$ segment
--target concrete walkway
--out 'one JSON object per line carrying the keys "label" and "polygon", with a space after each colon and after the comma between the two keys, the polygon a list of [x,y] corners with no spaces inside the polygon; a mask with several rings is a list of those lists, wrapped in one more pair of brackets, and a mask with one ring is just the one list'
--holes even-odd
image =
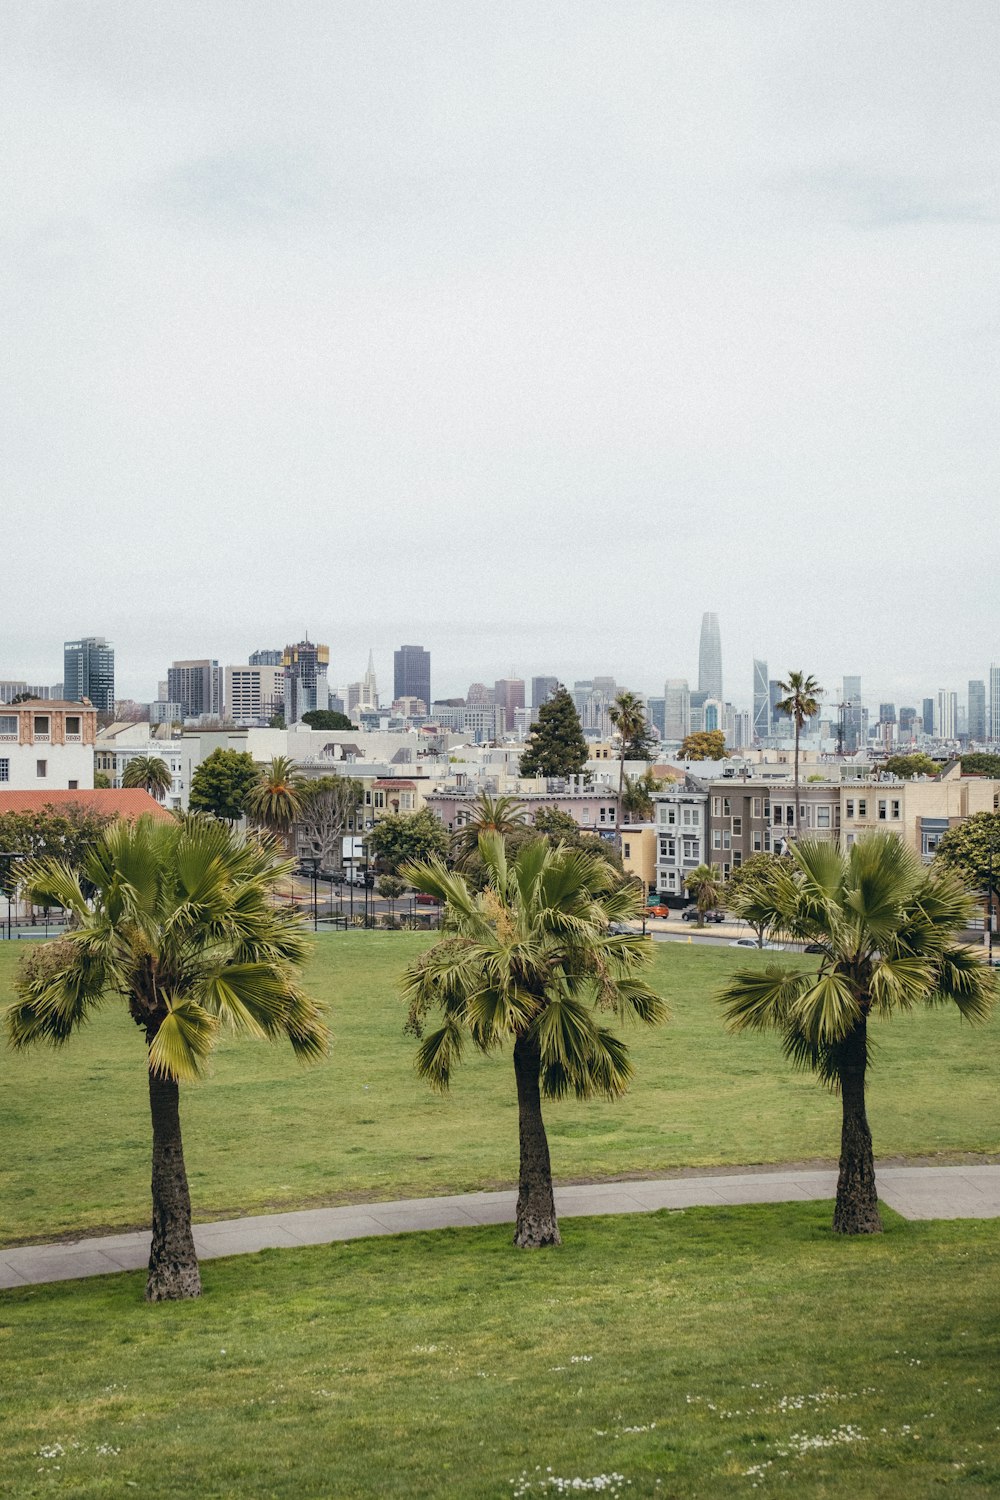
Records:
{"label": "concrete walkway", "polygon": [[[254,1252],[267,1248],[304,1246],[416,1230],[513,1223],[517,1194],[512,1190],[298,1211],[194,1225],[194,1238],[200,1260]],[[704,1206],[833,1199],[836,1186],[836,1171],[780,1169],[768,1172],[566,1186],[556,1189],[557,1210],[561,1218]],[[908,1219],[1000,1218],[1000,1165],[947,1167],[888,1167],[877,1171],[881,1201]],[[0,1249],[0,1289],[145,1268],[149,1251],[149,1230],[72,1241]]]}

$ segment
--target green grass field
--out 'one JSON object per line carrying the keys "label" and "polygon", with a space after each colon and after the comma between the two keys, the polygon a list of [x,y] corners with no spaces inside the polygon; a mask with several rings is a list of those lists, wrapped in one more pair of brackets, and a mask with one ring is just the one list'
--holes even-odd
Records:
{"label": "green grass field", "polygon": [[[315,1204],[422,1195],[509,1185],[517,1178],[517,1115],[510,1057],[468,1058],[447,1097],[436,1097],[413,1071],[414,1040],[404,1035],[397,976],[428,939],[417,934],[363,932],[320,937],[307,975],[309,986],[329,1007],[335,1043],[327,1063],[304,1071],[284,1049],[225,1039],[208,1080],[182,1092],[182,1117],[195,1217],[201,1219]],[[809,1077],[790,1071],[775,1039],[727,1036],[711,996],[731,967],[769,957],[726,948],[663,944],[655,947],[655,982],[671,1004],[672,1020],[656,1032],[631,1031],[637,1074],[631,1095],[617,1104],[567,1102],[546,1107],[556,1180],[648,1175],[699,1165],[835,1159],[839,1149],[839,1104]],[[4,1243],[148,1223],[150,1139],[142,1036],[114,1004],[60,1052],[0,1053],[0,1107],[4,1149],[0,1172],[0,1239]],[[950,1012],[923,1012],[879,1029],[869,1109],[879,1156],[949,1156],[1000,1151],[1000,1021],[975,1031]],[[10,997],[13,966],[24,944],[0,944],[0,1001]]]}
{"label": "green grass field", "polygon": [[549,1497],[568,1492],[558,1481],[586,1481],[576,1491],[638,1497],[811,1496],[919,1500],[949,1491],[984,1500],[1000,1487],[996,1359],[1000,1328],[1000,1240],[991,1222],[907,1224],[889,1213],[884,1237],[848,1242],[829,1233],[829,1204],[802,1204],[571,1221],[561,1250],[526,1254],[512,1250],[507,1227],[411,1235],[207,1263],[199,1303],[144,1305],[141,1273],[0,1294],[0,1406],[4,1435],[2,1495],[220,1500],[224,1497]]}

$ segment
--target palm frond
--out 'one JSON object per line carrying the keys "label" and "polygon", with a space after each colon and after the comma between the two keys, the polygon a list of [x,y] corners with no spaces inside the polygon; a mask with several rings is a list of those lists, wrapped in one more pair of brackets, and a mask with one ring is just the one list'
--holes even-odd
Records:
{"label": "palm frond", "polygon": [[202,1075],[204,1063],[213,1048],[219,1021],[193,999],[167,996],[168,1010],[148,1048],[149,1070],[157,1076],[178,1081],[194,1081]]}
{"label": "palm frond", "polygon": [[808,976],[812,981],[799,995],[789,1011],[789,1021],[811,1041],[820,1046],[840,1041],[856,1026],[862,1014],[858,998],[848,980],[835,968],[826,968],[815,976]]}
{"label": "palm frond", "polygon": [[416,1067],[419,1075],[426,1078],[436,1092],[446,1092],[449,1087],[452,1069],[461,1059],[463,1047],[462,1029],[452,1017],[447,1017],[441,1027],[424,1038],[417,1052]]}
{"label": "palm frond", "polygon": [[108,967],[84,944],[71,935],[29,951],[22,960],[15,978],[16,1002],[5,1011],[4,1022],[9,1044],[17,1051],[43,1040],[55,1045],[63,1043],[86,1021],[92,1009],[103,999],[108,981]]}
{"label": "palm frond", "polygon": [[770,964],[761,970],[740,969],[736,971],[717,997],[722,1006],[727,1029],[734,1032],[745,1030],[781,1030],[787,1025],[793,1007],[813,979],[811,975]]}
{"label": "palm frond", "polygon": [[997,1001],[997,986],[996,971],[987,966],[968,948],[956,945],[945,950],[940,959],[934,987],[926,997],[929,1004],[954,1003],[965,1020],[980,1023],[989,1020]]}

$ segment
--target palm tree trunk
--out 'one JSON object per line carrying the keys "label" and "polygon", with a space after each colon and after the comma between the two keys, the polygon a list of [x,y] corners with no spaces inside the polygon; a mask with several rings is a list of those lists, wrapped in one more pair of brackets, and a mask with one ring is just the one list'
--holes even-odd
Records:
{"label": "palm tree trunk", "polygon": [[864,1015],[844,1043],[840,1077],[842,1100],[842,1140],[833,1228],[835,1232],[852,1235],[882,1233],[882,1225],[878,1205],[871,1134],[865,1109],[865,1083],[867,1060],[866,1037],[866,1019]]}
{"label": "palm tree trunk", "polygon": [[561,1243],[555,1209],[549,1150],[540,1104],[540,1049],[537,1037],[529,1034],[517,1036],[513,1054],[518,1097],[520,1161],[514,1244],[520,1248],[538,1248]]}
{"label": "palm tree trunk", "polygon": [[149,1093],[153,1135],[152,1180],[152,1237],[145,1298],[152,1301],[194,1298],[201,1294],[200,1275],[191,1226],[191,1205],[184,1161],[179,1116],[179,1089],[176,1081],[156,1076],[149,1070]]}
{"label": "palm tree trunk", "polygon": [[623,837],[621,829],[622,821],[622,807],[624,772],[624,754],[625,748],[623,739],[622,750],[620,760],[619,786],[617,800],[617,828],[616,828],[618,851],[621,855],[623,848]]}
{"label": "palm tree trunk", "polygon": [[794,768],[794,798],[795,802],[794,815],[794,839],[798,841],[799,831],[800,807],[799,774],[799,759],[800,727],[797,717],[795,723]]}

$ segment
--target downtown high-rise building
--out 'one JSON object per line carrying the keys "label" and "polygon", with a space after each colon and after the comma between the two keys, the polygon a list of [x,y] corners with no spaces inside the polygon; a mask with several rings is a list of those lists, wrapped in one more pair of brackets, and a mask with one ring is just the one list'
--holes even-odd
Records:
{"label": "downtown high-rise building", "polygon": [[536,676],[531,679],[531,703],[532,711],[537,713],[538,709],[545,703],[549,701],[559,687],[559,678],[552,676]]}
{"label": "downtown high-rise building", "polygon": [[63,697],[71,702],[87,698],[100,713],[113,714],[115,701],[115,662],[113,646],[103,637],[92,637],[64,643],[64,664]]}
{"label": "downtown high-rise building", "polygon": [[394,699],[409,697],[421,700],[429,711],[431,701],[431,654],[419,645],[402,645],[394,654]]}
{"label": "downtown high-rise building", "polygon": [[938,690],[937,697],[934,730],[937,737],[944,740],[955,740],[957,733],[957,693],[953,691],[942,688]]}
{"label": "downtown high-rise building", "polygon": [[523,680],[511,677],[496,680],[494,686],[494,704],[504,710],[505,729],[510,733],[515,727],[517,709],[525,707],[524,694],[525,684]]}
{"label": "downtown high-rise building", "polygon": [[224,672],[215,659],[187,659],[173,662],[168,669],[166,701],[179,706],[182,718],[222,717],[224,705]]}
{"label": "downtown high-rise building", "polygon": [[978,742],[983,742],[986,738],[986,689],[984,680],[968,680],[968,706],[967,731],[969,739]]}
{"label": "downtown high-rise building", "polygon": [[684,740],[691,732],[691,695],[687,679],[667,679],[664,688],[664,739],[671,742]]}
{"label": "downtown high-rise building", "polygon": [[717,614],[713,612],[704,612],[702,619],[699,652],[699,664],[698,691],[706,694],[709,699],[723,700],[721,641]]}
{"label": "downtown high-rise building", "polygon": [[935,703],[933,698],[924,698],[922,701],[922,708],[921,719],[923,731],[927,736],[932,736],[934,732]]}
{"label": "downtown high-rise building", "polygon": [[329,687],[328,683],[329,649],[327,645],[313,643],[307,638],[297,643],[286,645],[281,659],[284,670],[284,717],[288,726],[301,722],[304,713],[316,710],[326,710],[329,706]]}
{"label": "downtown high-rise building", "polygon": [[262,666],[276,667],[282,665],[283,653],[279,648],[268,648],[255,651],[249,655],[248,665],[253,667]]}
{"label": "downtown high-rise building", "polygon": [[765,660],[754,658],[753,663],[753,690],[752,735],[754,740],[761,741],[767,738],[771,731],[770,710],[770,698],[768,686],[768,666]]}
{"label": "downtown high-rise building", "polygon": [[991,664],[989,676],[989,712],[988,737],[991,742],[1000,743],[1000,666]]}

